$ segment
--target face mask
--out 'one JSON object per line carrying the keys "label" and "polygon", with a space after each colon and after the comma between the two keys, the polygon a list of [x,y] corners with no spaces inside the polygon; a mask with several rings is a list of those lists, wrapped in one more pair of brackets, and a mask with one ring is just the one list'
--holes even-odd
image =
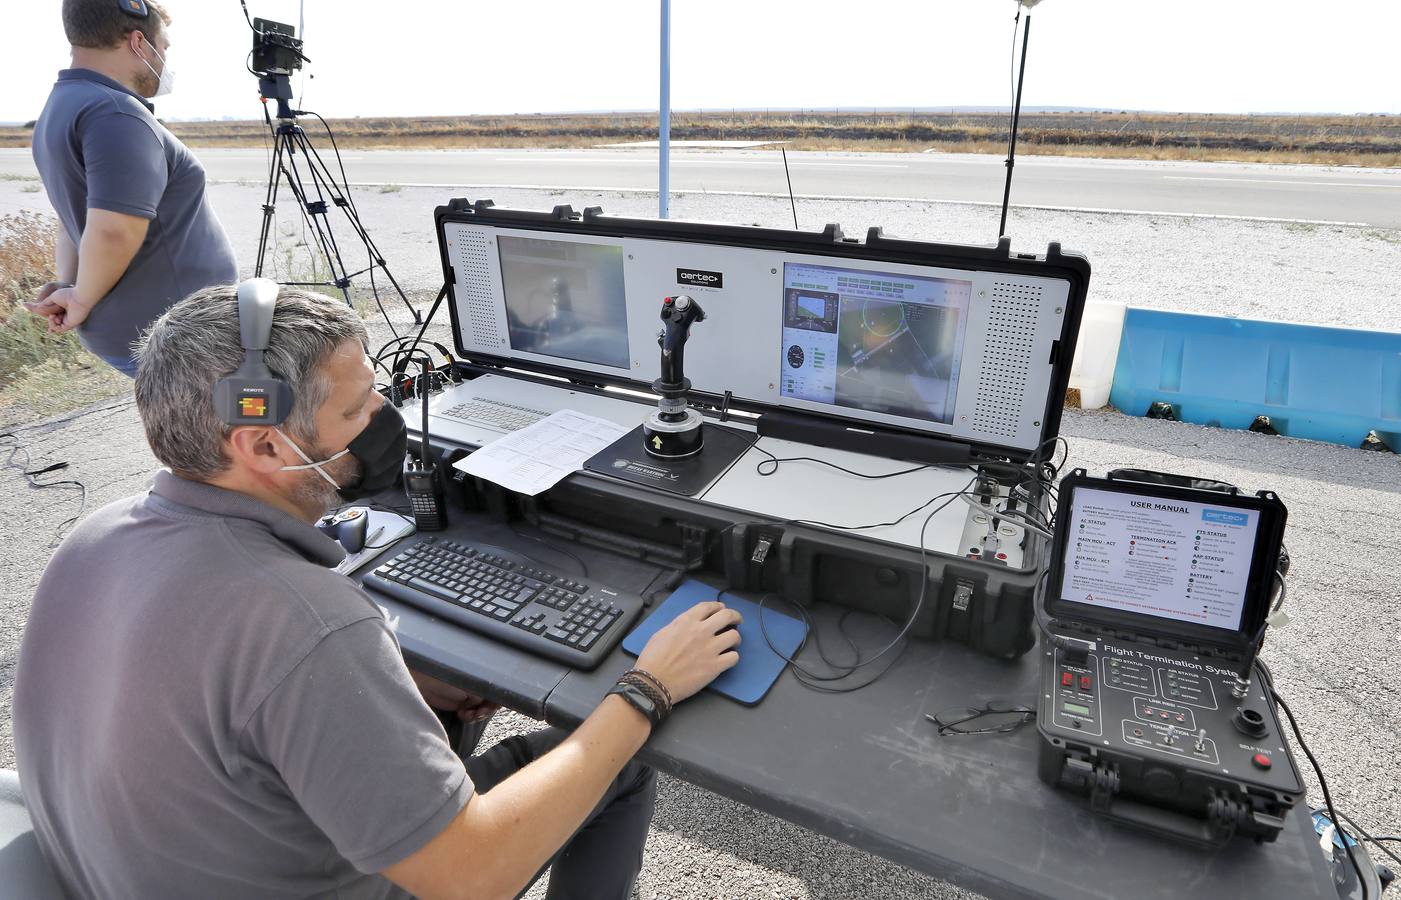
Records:
{"label": "face mask", "polygon": [[168,95],[173,91],[175,79],[175,73],[168,63],[154,47],[148,43],[158,60],[162,62],[162,70],[158,73],[144,57],[137,53],[138,57],[158,79],[158,88],[153,96],[158,97]]}
{"label": "face mask", "polygon": [[[401,473],[407,449],[407,435],[404,420],[396,408],[386,402],[376,413],[362,432],[355,437],[345,449],[320,462],[314,462],[279,428],[274,429],[306,464],[282,467],[281,471],[295,471],[313,469],[324,479],[335,488],[343,499],[351,501],[376,493],[394,485]],[[349,453],[362,464],[363,475],[355,485],[341,486],[323,467]]]}

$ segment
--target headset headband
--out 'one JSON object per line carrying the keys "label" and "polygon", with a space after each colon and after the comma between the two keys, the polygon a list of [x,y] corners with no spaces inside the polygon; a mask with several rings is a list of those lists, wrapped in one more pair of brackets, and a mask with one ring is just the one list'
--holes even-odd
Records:
{"label": "headset headband", "polygon": [[240,283],[237,290],[237,304],[241,346],[245,354],[240,367],[232,374],[220,379],[215,388],[215,405],[221,419],[228,425],[280,425],[289,415],[294,399],[291,385],[270,371],[264,360],[264,353],[269,345],[279,290],[278,284],[266,278],[253,278]]}

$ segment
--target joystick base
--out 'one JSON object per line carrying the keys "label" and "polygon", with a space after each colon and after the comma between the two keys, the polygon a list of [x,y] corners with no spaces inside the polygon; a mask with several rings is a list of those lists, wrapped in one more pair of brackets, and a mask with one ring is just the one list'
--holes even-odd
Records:
{"label": "joystick base", "polygon": [[642,446],[649,457],[668,460],[688,458],[702,451],[704,444],[703,418],[693,410],[687,409],[681,421],[669,421],[656,412],[642,425]]}

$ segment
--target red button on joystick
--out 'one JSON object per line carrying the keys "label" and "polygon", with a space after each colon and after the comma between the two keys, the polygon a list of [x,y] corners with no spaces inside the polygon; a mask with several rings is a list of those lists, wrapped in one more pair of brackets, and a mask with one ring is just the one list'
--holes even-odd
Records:
{"label": "red button on joystick", "polygon": [[1268,755],[1261,753],[1257,753],[1252,758],[1252,762],[1255,767],[1262,770],[1269,770],[1272,765],[1272,760]]}

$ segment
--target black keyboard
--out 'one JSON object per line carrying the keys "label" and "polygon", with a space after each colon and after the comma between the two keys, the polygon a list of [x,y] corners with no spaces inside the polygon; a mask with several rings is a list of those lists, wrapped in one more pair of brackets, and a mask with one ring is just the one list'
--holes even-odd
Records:
{"label": "black keyboard", "polygon": [[518,647],[580,669],[592,669],[618,644],[643,607],[643,598],[538,568],[531,560],[502,551],[489,552],[460,542],[430,537],[381,564],[363,579],[367,587]]}

